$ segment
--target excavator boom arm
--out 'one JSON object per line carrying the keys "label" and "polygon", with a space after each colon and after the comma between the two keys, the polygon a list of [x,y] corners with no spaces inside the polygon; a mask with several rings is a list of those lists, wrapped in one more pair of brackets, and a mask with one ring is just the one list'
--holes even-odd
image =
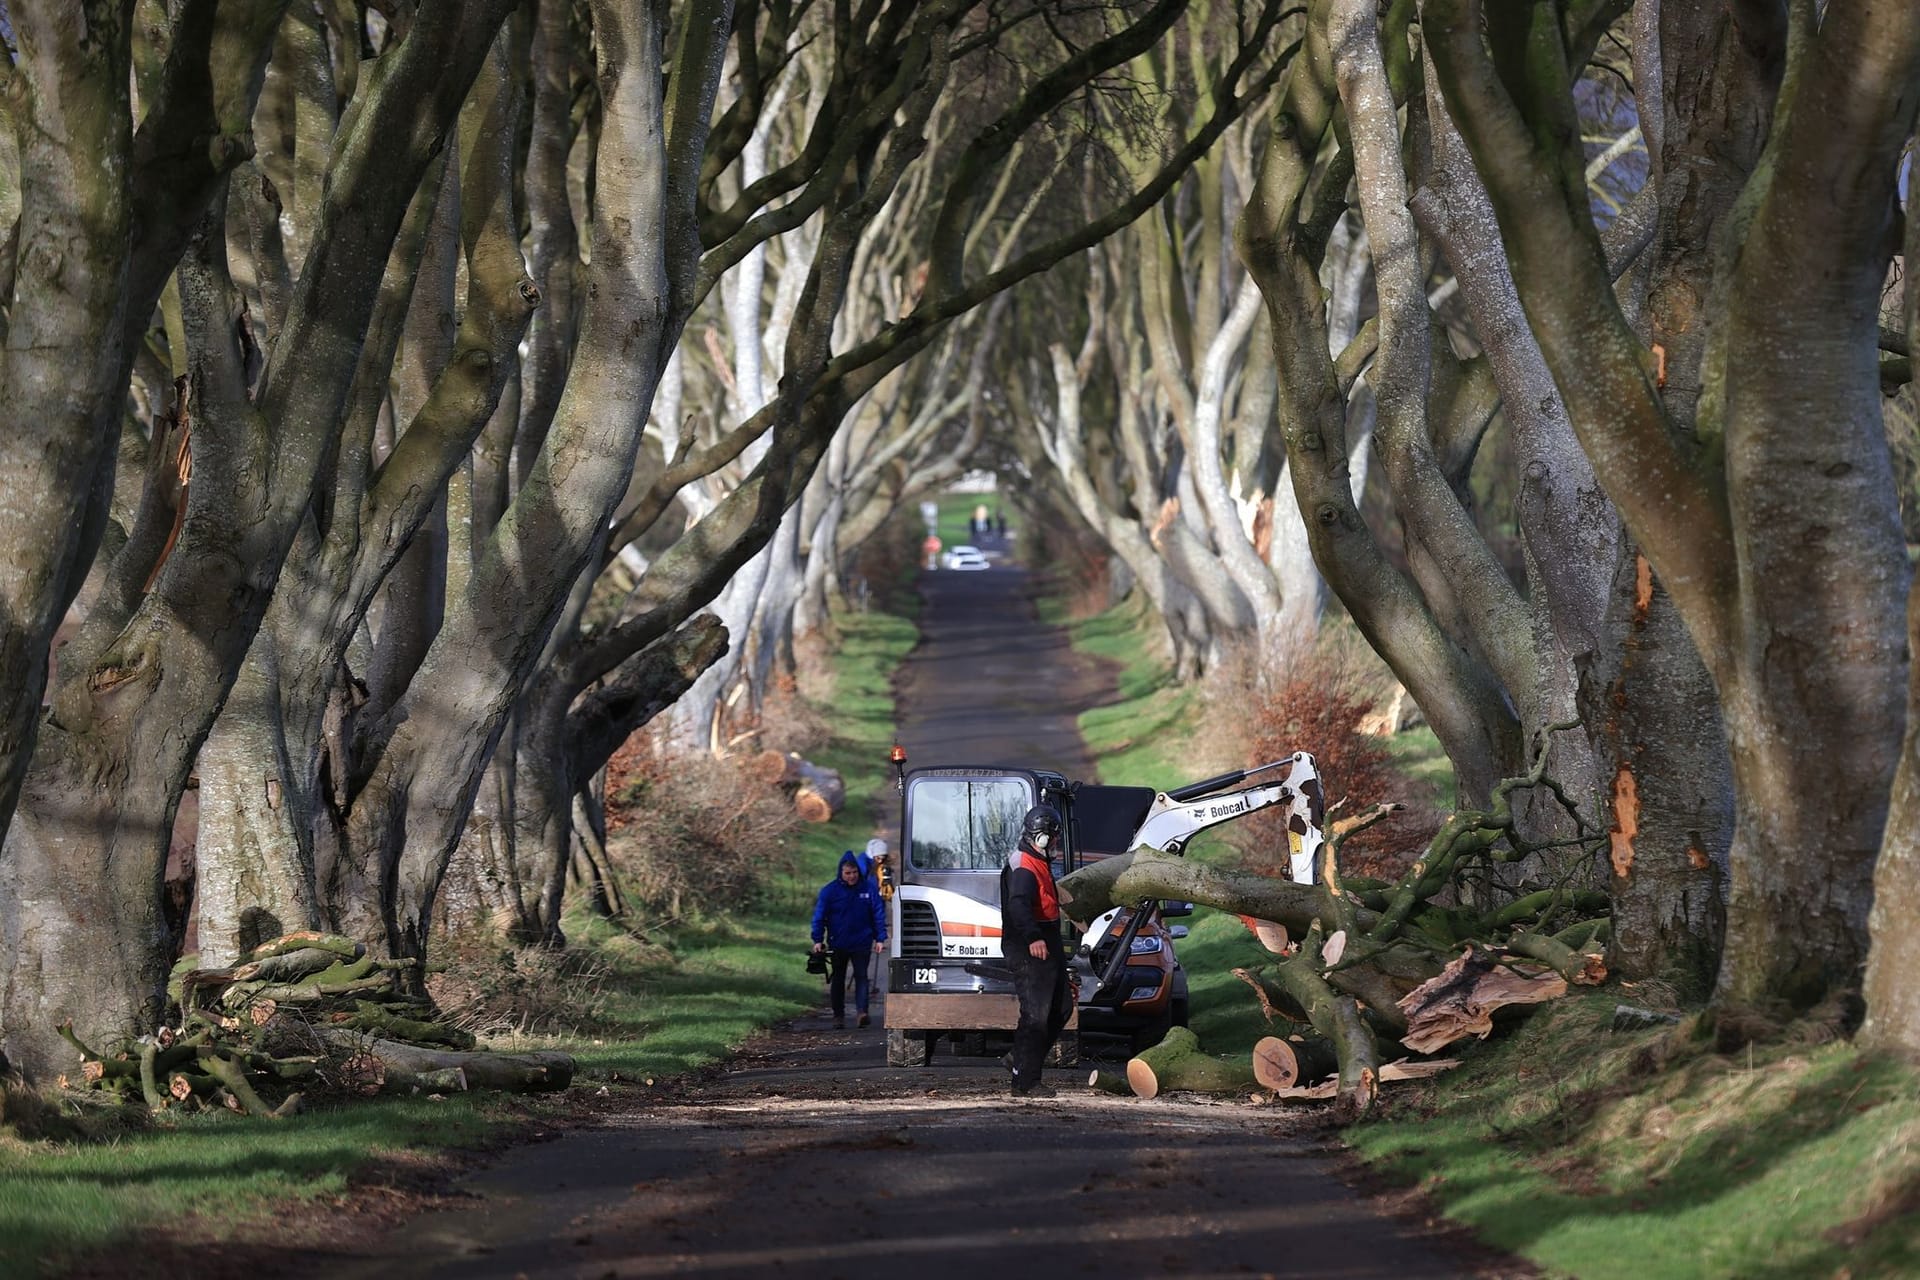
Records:
{"label": "excavator boom arm", "polygon": [[1325,804],[1320,782],[1311,753],[1300,752],[1291,757],[1289,772],[1283,781],[1202,796],[1196,799],[1176,800],[1172,796],[1191,793],[1193,787],[1159,795],[1134,836],[1132,847],[1146,846],[1177,855],[1183,852],[1190,839],[1200,831],[1278,805],[1287,805],[1291,879],[1310,884],[1324,839]]}

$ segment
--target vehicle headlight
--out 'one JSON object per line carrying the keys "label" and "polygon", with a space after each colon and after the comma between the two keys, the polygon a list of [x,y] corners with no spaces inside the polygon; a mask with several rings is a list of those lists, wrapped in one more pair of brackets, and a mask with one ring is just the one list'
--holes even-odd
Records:
{"label": "vehicle headlight", "polygon": [[1155,997],[1160,989],[1158,985],[1134,987],[1128,995],[1128,1002],[1149,1000]]}
{"label": "vehicle headlight", "polygon": [[1133,939],[1130,948],[1131,954],[1135,955],[1158,954],[1163,950],[1163,940],[1157,936],[1141,936]]}

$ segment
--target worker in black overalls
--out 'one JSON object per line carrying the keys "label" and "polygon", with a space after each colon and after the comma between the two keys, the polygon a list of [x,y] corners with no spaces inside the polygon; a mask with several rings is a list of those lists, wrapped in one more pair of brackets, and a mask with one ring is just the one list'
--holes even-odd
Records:
{"label": "worker in black overalls", "polygon": [[1012,975],[1019,1003],[1019,1016],[1012,1053],[1008,1056],[1013,1096],[1050,1096],[1052,1091],[1039,1085],[1043,1060],[1071,1014],[1067,966],[1061,931],[1059,901],[1048,853],[1059,845],[1061,817],[1051,805],[1041,804],[1031,808],[1023,818],[1021,839],[1001,875],[1004,961]]}

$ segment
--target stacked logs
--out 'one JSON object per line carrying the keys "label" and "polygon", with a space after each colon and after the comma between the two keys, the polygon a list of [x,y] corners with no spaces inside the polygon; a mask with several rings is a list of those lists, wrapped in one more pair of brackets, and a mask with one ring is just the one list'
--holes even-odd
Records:
{"label": "stacked logs", "polygon": [[296,1113],[314,1093],[367,1096],[383,1093],[444,1093],[480,1088],[527,1092],[563,1089],[570,1083],[574,1062],[563,1053],[500,1054],[476,1051],[473,1035],[434,1018],[430,1003],[402,993],[396,979],[407,963],[373,958],[359,942],[337,935],[301,931],[265,942],[231,968],[202,968],[194,954],[182,958],[169,977],[171,1022],[156,1032],[99,1051],[80,1040],[68,1023],[59,1031],[82,1056],[79,1078],[61,1077],[62,1086],[114,1092],[129,1102],[139,1100],[151,1111],[223,1108],[244,1114],[282,1117]]}
{"label": "stacked logs", "polygon": [[1544,741],[1528,774],[1499,783],[1488,810],[1463,810],[1452,815],[1402,879],[1394,884],[1340,876],[1339,845],[1373,818],[1347,823],[1323,847],[1318,882],[1310,885],[1202,865],[1146,848],[1072,874],[1060,882],[1063,910],[1082,921],[1143,899],[1187,900],[1241,915],[1274,959],[1271,966],[1235,972],[1252,987],[1268,1019],[1298,1027],[1298,1038],[1262,1040],[1271,1071],[1259,1081],[1281,1097],[1308,1085],[1312,1073],[1332,1066],[1332,1093],[1345,1115],[1358,1115],[1370,1108],[1382,1080],[1426,1073],[1431,1065],[1413,1061],[1469,1036],[1487,1036],[1498,1010],[1529,1006],[1605,980],[1606,896],[1566,886],[1533,891],[1491,908],[1443,905],[1465,873],[1486,884],[1493,864],[1517,861],[1538,849],[1515,824],[1513,797],[1518,790],[1539,788],[1558,798],[1574,821],[1578,841],[1600,841],[1545,772]]}

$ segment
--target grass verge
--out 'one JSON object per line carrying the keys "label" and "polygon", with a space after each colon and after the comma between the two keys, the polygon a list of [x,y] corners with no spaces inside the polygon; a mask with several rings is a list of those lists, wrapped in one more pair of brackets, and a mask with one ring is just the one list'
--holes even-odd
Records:
{"label": "grass verge", "polygon": [[1171,678],[1164,648],[1164,636],[1144,596],[1137,592],[1104,612],[1081,620],[1067,620],[1057,599],[1041,599],[1041,620],[1067,628],[1074,650],[1117,664],[1118,701],[1088,710],[1078,716],[1079,730],[1099,768],[1101,781],[1110,785],[1148,785],[1163,788],[1196,779],[1187,775],[1192,766],[1185,763],[1195,736],[1194,718],[1200,698],[1194,687],[1177,685]]}
{"label": "grass verge", "polygon": [[[163,1226],[206,1241],[271,1230],[289,1204],[336,1199],[382,1166],[497,1143],[531,1122],[561,1119],[573,1104],[568,1097],[518,1098],[475,1093],[434,1101],[410,1097],[322,1107],[291,1121],[242,1118],[221,1113],[187,1116],[103,1142],[24,1142],[0,1135],[0,1276],[23,1279],[62,1271],[78,1257]],[[803,956],[814,889],[829,878],[843,848],[861,846],[872,832],[872,797],[887,783],[886,752],[894,726],[889,677],[916,637],[911,621],[879,613],[842,616],[834,663],[833,721],[838,735],[817,761],[843,772],[848,802],[835,822],[806,829],[792,865],[755,910],[722,920],[683,925],[646,943],[583,914],[569,921],[573,944],[596,959],[600,973],[600,1013],[592,1030],[572,1035],[494,1043],[499,1048],[548,1047],[572,1051],[580,1065],[574,1095],[584,1086],[647,1089],[651,1083],[716,1062],[762,1027],[810,1008],[822,998],[819,980],[804,973]]]}
{"label": "grass verge", "polygon": [[1553,1273],[1587,1280],[1827,1277],[1911,1277],[1920,1271],[1920,1077],[1911,1067],[1863,1054],[1848,1043],[1779,1044],[1720,1055],[1696,1038],[1697,1018],[1660,1031],[1613,1032],[1617,990],[1568,997],[1537,1013],[1512,1034],[1466,1053],[1466,1066],[1427,1085],[1388,1092],[1381,1115],[1348,1132],[1354,1150],[1393,1178],[1420,1186],[1448,1215],[1468,1224],[1492,1244],[1525,1255]]}

